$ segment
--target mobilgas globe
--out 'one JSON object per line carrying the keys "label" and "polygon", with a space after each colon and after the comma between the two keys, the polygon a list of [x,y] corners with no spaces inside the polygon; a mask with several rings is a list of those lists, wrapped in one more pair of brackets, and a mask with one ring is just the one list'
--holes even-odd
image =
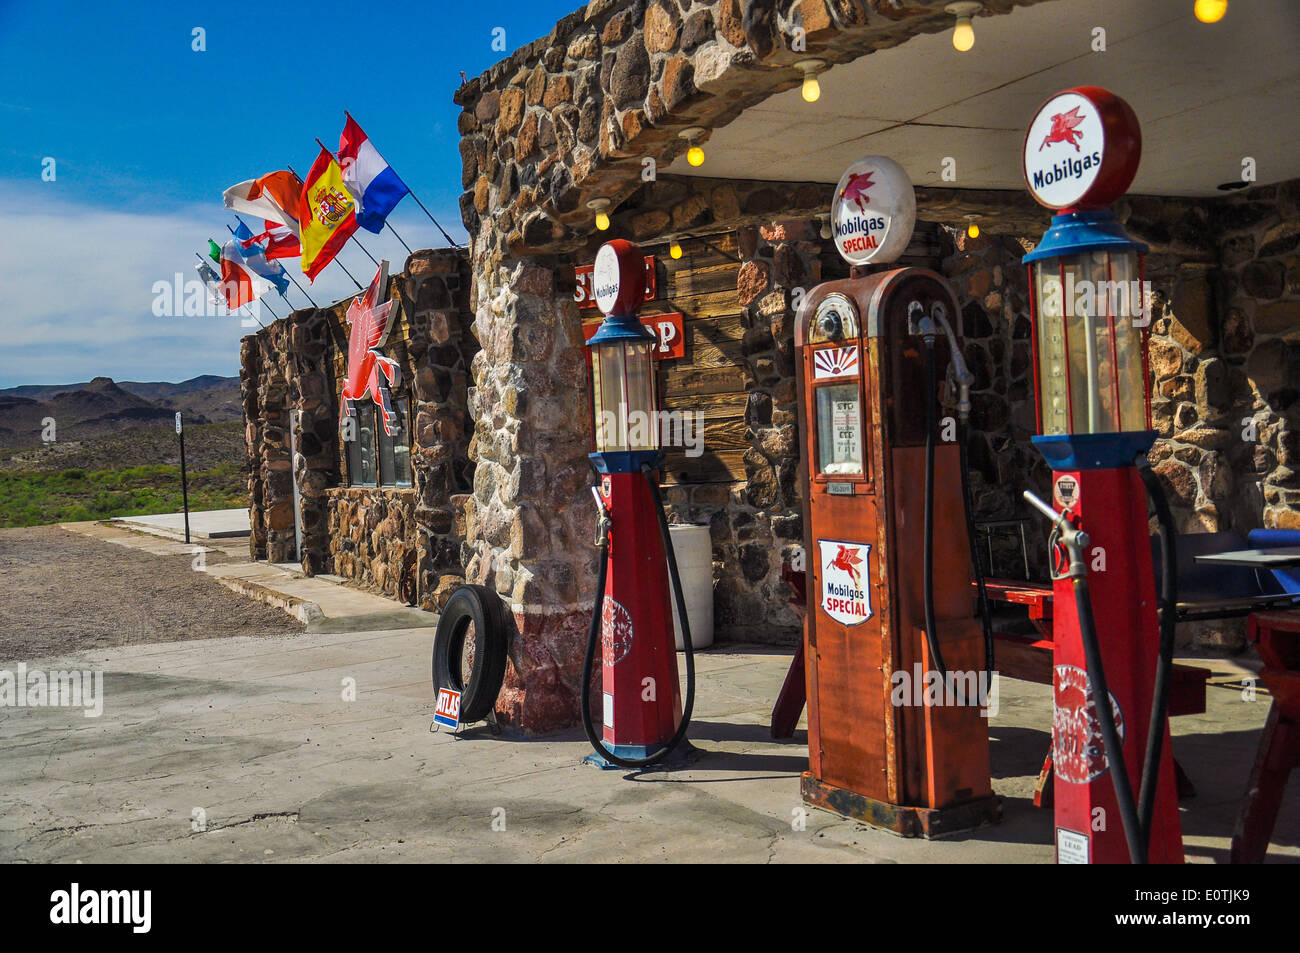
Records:
{"label": "mobilgas globe", "polygon": [[1089,155],[1079,158],[1070,158],[1059,161],[1051,167],[1045,170],[1037,170],[1032,173],[1031,184],[1034,189],[1041,189],[1046,186],[1062,181],[1068,178],[1076,179],[1081,178],[1084,174],[1100,164],[1101,160],[1101,155],[1099,151],[1095,151]]}

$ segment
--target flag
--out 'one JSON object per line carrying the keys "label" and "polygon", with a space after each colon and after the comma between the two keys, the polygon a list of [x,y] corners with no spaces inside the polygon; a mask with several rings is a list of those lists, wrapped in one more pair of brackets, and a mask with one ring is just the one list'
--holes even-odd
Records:
{"label": "flag", "polygon": [[357,221],[360,226],[374,233],[381,232],[388,215],[400,200],[410,191],[377,151],[362,129],[346,111],[346,123],[340,138],[338,158],[342,168],[344,184],[357,202]]}
{"label": "flag", "polygon": [[259,297],[272,288],[271,283],[248,268],[242,251],[234,239],[220,246],[209,238],[209,254],[220,264],[220,291],[228,309],[234,311]]}
{"label": "flag", "polygon": [[301,227],[302,257],[302,271],[314,282],[316,275],[332,261],[357,228],[355,202],[344,185],[340,166],[326,149],[322,148],[307,177],[303,187],[297,216]]}
{"label": "flag", "polygon": [[195,267],[203,283],[207,289],[211,300],[215,303],[225,305],[225,299],[219,275],[205,262],[199,262]]}
{"label": "flag", "polygon": [[299,232],[298,210],[300,202],[301,188],[296,176],[287,170],[281,170],[229,187],[224,193],[224,203],[226,208],[278,223],[289,228],[296,236]]}
{"label": "flag", "polygon": [[246,241],[241,241],[242,246],[247,247],[250,242],[262,244],[265,257],[270,260],[301,257],[301,244],[295,231],[286,226],[264,219],[265,230]]}
{"label": "flag", "polygon": [[272,283],[280,294],[284,295],[289,286],[289,279],[283,267],[277,262],[271,262],[266,259],[262,246],[256,242],[252,233],[241,220],[233,233],[238,252],[243,256],[245,266],[254,273]]}

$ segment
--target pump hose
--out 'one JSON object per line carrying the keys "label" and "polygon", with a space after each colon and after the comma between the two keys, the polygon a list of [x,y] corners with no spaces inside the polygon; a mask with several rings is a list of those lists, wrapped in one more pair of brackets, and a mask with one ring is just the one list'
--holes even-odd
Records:
{"label": "pump hose", "polygon": [[974,509],[969,477],[968,451],[967,446],[968,424],[962,423],[959,435],[959,463],[963,503],[973,571],[977,588],[977,598],[984,640],[986,674],[991,678],[996,664],[990,604],[987,591],[986,580],[980,557],[974,518]]}
{"label": "pump hose", "polygon": [[695,672],[693,646],[687,613],[675,555],[657,481],[648,465],[643,465],[642,470],[650,487],[666,552],[669,572],[682,632],[687,678],[686,694],[681,721],[676,732],[663,748],[648,757],[636,759],[617,756],[604,746],[592,723],[590,697],[590,690],[596,644],[600,638],[603,603],[607,574],[608,539],[604,538],[598,548],[598,569],[596,594],[581,675],[580,706],[584,731],[593,749],[610,763],[629,769],[643,768],[661,761],[678,746],[684,738],[692,716],[695,692]]}
{"label": "pump hose", "polygon": [[1074,593],[1088,676],[1113,782],[1130,858],[1134,864],[1147,864],[1147,840],[1142,829],[1134,800],[1130,777],[1127,769],[1101,660],[1087,577],[1083,575],[1071,579]]}
{"label": "pump hose", "polygon": [[947,673],[939,646],[935,621],[933,563],[935,453],[937,420],[937,377],[934,336],[927,335],[925,339],[926,355],[926,406],[925,410],[926,426],[924,500],[923,591],[925,633],[929,651],[935,669],[946,681]]}
{"label": "pump hose", "polygon": [[1163,487],[1154,472],[1145,466],[1138,469],[1160,527],[1162,569],[1159,624],[1160,628],[1159,651],[1146,749],[1141,780],[1138,814],[1147,844],[1150,840],[1161,753],[1165,732],[1175,644],[1177,595],[1178,591],[1177,565],[1173,519]]}

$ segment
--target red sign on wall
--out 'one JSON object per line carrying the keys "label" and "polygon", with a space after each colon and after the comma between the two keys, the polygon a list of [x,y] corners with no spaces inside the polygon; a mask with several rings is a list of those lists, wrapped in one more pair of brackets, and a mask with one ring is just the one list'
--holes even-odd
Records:
{"label": "red sign on wall", "polygon": [[[679,313],[665,313],[667,314],[644,315],[639,316],[642,324],[656,334],[659,343],[655,349],[654,356],[659,359],[673,359],[685,357],[685,349],[683,315]],[[583,324],[584,339],[589,340],[601,326],[601,321],[590,321]]]}
{"label": "red sign on wall", "polygon": [[[580,309],[593,309],[597,307],[592,280],[594,265],[584,265],[575,267],[575,287],[574,298]],[[656,296],[656,260],[654,256],[645,256],[646,272],[646,288],[645,301],[652,301]]]}

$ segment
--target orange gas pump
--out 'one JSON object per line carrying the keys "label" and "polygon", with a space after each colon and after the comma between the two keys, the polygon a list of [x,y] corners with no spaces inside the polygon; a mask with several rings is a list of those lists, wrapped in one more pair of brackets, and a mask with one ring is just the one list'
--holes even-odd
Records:
{"label": "orange gas pump", "polygon": [[971,559],[955,430],[939,419],[938,368],[947,368],[957,345],[947,318],[956,314],[956,302],[945,280],[927,269],[903,268],[819,285],[808,293],[796,324],[804,447],[805,544],[809,576],[805,639],[810,770],[802,776],[805,801],[904,835],[932,837],[998,822],[1001,802],[991,791],[986,710],[988,688],[983,631],[971,612]]}

